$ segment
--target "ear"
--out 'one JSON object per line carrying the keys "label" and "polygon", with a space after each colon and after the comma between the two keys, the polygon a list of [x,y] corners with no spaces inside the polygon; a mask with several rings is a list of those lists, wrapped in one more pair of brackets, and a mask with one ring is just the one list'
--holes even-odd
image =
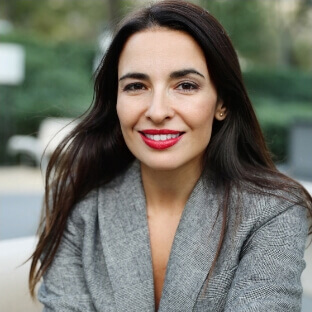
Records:
{"label": "ear", "polygon": [[215,118],[220,121],[224,120],[226,118],[227,112],[226,108],[223,104],[223,100],[219,99],[218,100],[216,105],[215,114]]}

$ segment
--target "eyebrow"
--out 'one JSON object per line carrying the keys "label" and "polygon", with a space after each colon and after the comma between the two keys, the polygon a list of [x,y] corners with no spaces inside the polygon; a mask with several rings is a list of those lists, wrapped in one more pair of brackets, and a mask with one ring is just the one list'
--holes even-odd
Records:
{"label": "eyebrow", "polygon": [[170,78],[180,78],[186,76],[190,74],[195,74],[200,76],[204,78],[205,78],[203,74],[200,73],[194,69],[182,69],[184,70],[175,71],[170,74]]}
{"label": "eyebrow", "polygon": [[131,72],[129,73],[128,73],[122,76],[119,80],[120,81],[125,79],[128,78],[143,80],[148,80],[149,78],[149,76],[145,74],[141,73]]}
{"label": "eyebrow", "polygon": [[[170,74],[170,78],[174,79],[184,77],[190,74],[195,74],[205,78],[203,74],[200,73],[194,69],[185,69],[181,70],[175,71]],[[149,76],[147,74],[135,72],[131,72],[122,76],[119,80],[120,81],[129,78],[143,80],[149,80]]]}

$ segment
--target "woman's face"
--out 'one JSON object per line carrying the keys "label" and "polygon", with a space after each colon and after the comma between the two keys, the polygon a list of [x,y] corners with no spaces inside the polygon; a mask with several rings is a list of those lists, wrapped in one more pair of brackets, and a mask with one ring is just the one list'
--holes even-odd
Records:
{"label": "woman's face", "polygon": [[129,38],[120,56],[118,68],[118,86],[117,111],[123,135],[128,148],[143,165],[155,170],[171,170],[191,166],[198,168],[201,164],[202,157],[211,137],[212,125],[214,118],[221,120],[225,117],[225,110],[220,102],[218,102],[216,90],[210,79],[204,55],[200,47],[192,37],[183,32],[159,27],[136,33]]}

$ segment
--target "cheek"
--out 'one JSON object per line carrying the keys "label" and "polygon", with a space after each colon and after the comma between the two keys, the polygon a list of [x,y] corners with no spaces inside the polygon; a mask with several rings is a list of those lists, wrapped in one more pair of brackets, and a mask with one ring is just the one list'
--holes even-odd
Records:
{"label": "cheek", "polygon": [[117,103],[116,107],[117,113],[121,126],[121,127],[125,127],[128,125],[131,118],[130,117],[129,111],[127,108],[126,103],[124,103],[121,99],[117,99]]}
{"label": "cheek", "polygon": [[143,95],[130,96],[123,93],[119,93],[117,96],[117,100],[116,107],[118,118],[127,121],[133,120],[137,120],[143,116],[145,112],[147,107],[146,103],[149,103],[149,98],[143,94]]}
{"label": "cheek", "polygon": [[210,129],[211,129],[214,118],[214,106],[206,104],[195,110],[189,110],[185,112],[186,119],[185,120],[193,130],[201,130],[206,131]]}
{"label": "cheek", "polygon": [[117,114],[119,121],[121,129],[122,134],[124,139],[126,143],[126,145],[128,145],[129,129],[130,128],[129,121],[129,113],[128,115],[122,102],[117,101],[116,110],[117,110]]}

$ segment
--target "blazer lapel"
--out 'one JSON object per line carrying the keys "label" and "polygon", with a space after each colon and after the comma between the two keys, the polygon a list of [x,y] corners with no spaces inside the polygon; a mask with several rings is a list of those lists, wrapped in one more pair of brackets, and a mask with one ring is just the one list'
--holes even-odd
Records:
{"label": "blazer lapel", "polygon": [[99,218],[100,232],[105,259],[111,284],[113,288],[117,311],[154,311],[154,294],[152,264],[146,210],[145,197],[141,180],[140,167],[139,163],[135,162],[129,169],[124,176],[124,180],[117,178],[116,186],[108,187],[104,187],[99,198]]}
{"label": "blazer lapel", "polygon": [[172,311],[187,312],[192,311],[212,264],[217,248],[221,226],[221,216],[218,218],[218,201],[216,189],[212,183],[207,183],[201,178],[197,183],[184,209],[174,240],[167,268],[165,281],[159,308],[158,312]]}
{"label": "blazer lapel", "polygon": [[[109,277],[114,293],[117,311],[155,311],[153,277],[149,235],[146,212],[146,205],[139,163],[135,162],[124,176],[101,190],[99,197],[98,210],[100,231],[100,235]],[[187,312],[192,311],[212,264],[217,248],[221,223],[221,216],[218,217],[218,205],[217,190],[212,183],[207,183],[201,178],[197,183],[184,209],[174,240],[167,268],[165,281],[158,311],[163,312],[172,311]]]}

